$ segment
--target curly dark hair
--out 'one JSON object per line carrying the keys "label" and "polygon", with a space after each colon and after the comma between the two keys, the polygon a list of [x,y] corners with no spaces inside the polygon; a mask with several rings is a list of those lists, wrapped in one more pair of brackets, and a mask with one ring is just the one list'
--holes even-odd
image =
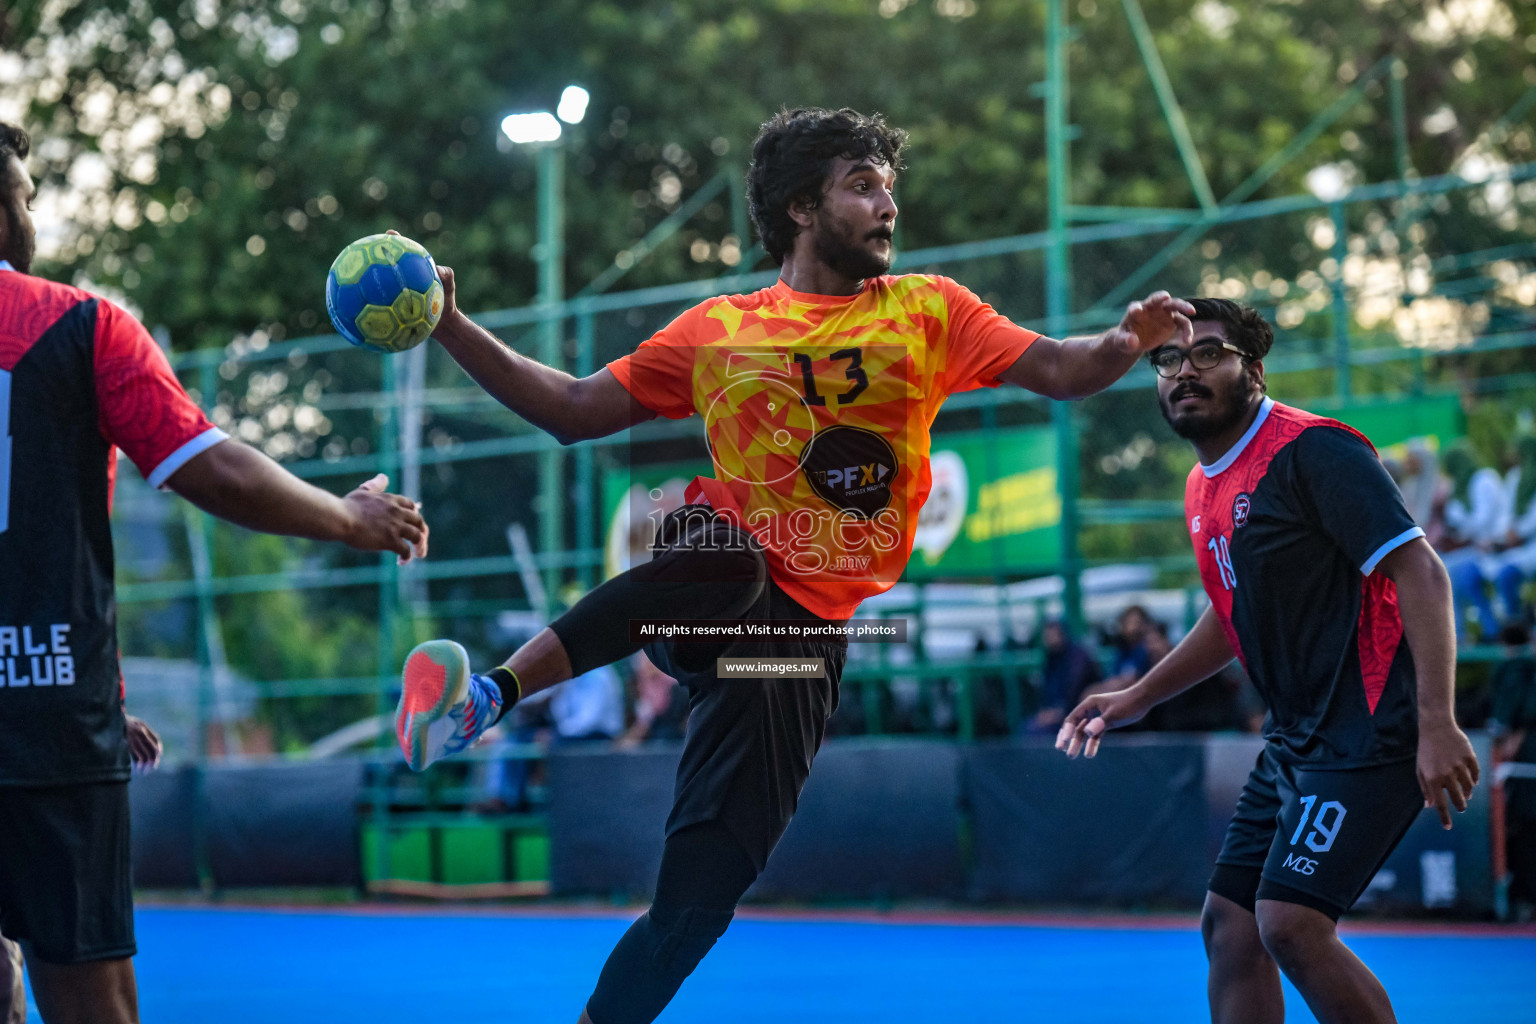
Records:
{"label": "curly dark hair", "polygon": [[1242,350],[1245,357],[1251,361],[1260,361],[1266,357],[1273,343],[1274,336],[1272,327],[1256,309],[1226,299],[1212,298],[1187,298],[1188,302],[1194,307],[1195,313],[1190,320],[1213,321],[1223,324],[1228,341]]}
{"label": "curly dark hair", "polygon": [[4,182],[9,173],[9,162],[12,155],[24,162],[30,153],[30,139],[26,131],[16,125],[0,120],[0,183]]}
{"label": "curly dark hair", "polygon": [[872,156],[896,171],[903,169],[900,156],[907,139],[906,131],[888,126],[879,113],[867,116],[846,107],[836,111],[811,107],[782,110],[763,125],[753,143],[752,162],[747,175],[747,191],[750,213],[768,256],[781,266],[799,229],[787,211],[798,200],[815,209],[826,192],[833,162],[838,157],[856,161]]}

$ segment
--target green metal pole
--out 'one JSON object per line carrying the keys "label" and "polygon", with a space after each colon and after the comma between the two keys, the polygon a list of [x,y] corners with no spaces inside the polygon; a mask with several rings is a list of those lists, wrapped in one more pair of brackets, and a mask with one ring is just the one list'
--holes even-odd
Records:
{"label": "green metal pole", "polygon": [[[597,482],[593,447],[589,445],[580,445],[575,452],[577,484],[575,492],[576,528],[576,547],[580,549],[601,548],[601,543],[597,527],[594,504]],[[585,377],[594,372],[595,354],[595,313],[585,312],[576,317],[577,348],[576,355],[576,376]],[[594,581],[594,567],[584,562],[577,569],[579,583],[584,591],[590,588]]]}
{"label": "green metal pole", "polygon": [[[211,864],[206,786],[208,711],[214,689],[214,672],[220,659],[215,652],[218,625],[212,590],[214,539],[212,517],[187,505],[189,543],[197,592],[199,657],[200,663],[193,721],[192,752],[193,767],[192,836],[194,867],[201,891],[211,894],[217,888]],[[218,384],[215,367],[206,362],[199,370],[200,400],[206,413],[216,404]]]}
{"label": "green metal pole", "polygon": [[1218,204],[1204,171],[1200,158],[1157,50],[1154,38],[1137,0],[1122,0],[1123,7],[1159,102],[1198,202],[1207,215],[1216,212]]}
{"label": "green metal pole", "polygon": [[[376,713],[388,722],[391,711],[389,696],[398,677],[395,649],[395,629],[399,598],[397,557],[391,551],[379,554],[381,570],[378,612],[378,683],[376,693]],[[383,363],[382,391],[384,399],[379,408],[378,426],[382,467],[387,473],[397,469],[399,435],[396,410],[398,405],[396,360],[387,357]],[[390,857],[391,833],[389,789],[391,755],[386,752],[384,761],[375,767],[373,810],[377,847],[377,879],[384,880],[391,876]],[[394,734],[392,729],[383,729],[379,735],[379,749],[392,752]]]}
{"label": "green metal pole", "polygon": [[1404,83],[1407,76],[1406,64],[1400,59],[1395,59],[1389,77],[1389,89],[1394,138],[1395,155],[1398,178],[1406,180],[1412,170],[1408,146],[1406,103]]}
{"label": "green metal pole", "polygon": [[1350,401],[1352,390],[1350,355],[1350,313],[1345,292],[1344,275],[1344,264],[1348,255],[1346,210],[1342,203],[1333,203],[1330,208],[1335,235],[1332,250],[1332,257],[1336,265],[1332,283],[1332,307],[1335,347],[1336,395],[1341,402]]}
{"label": "green metal pole", "polygon": [[[1047,80],[1045,93],[1050,245],[1047,249],[1046,298],[1047,334],[1060,339],[1067,333],[1071,285],[1068,212],[1070,175],[1067,125],[1068,87],[1066,48],[1068,41],[1063,0],[1047,0]],[[1081,563],[1078,545],[1078,448],[1073,405],[1058,401],[1051,407],[1057,445],[1057,482],[1061,500],[1061,565],[1065,586],[1063,596],[1065,616],[1074,634],[1082,633]]]}
{"label": "green metal pole", "polygon": [[[539,344],[539,361],[557,369],[562,368],[562,320],[557,309],[564,298],[564,230],[563,185],[565,154],[563,146],[551,143],[538,150],[539,304],[544,307]],[[564,453],[558,446],[550,445],[540,452],[540,489],[538,498],[540,550],[547,555],[555,554],[563,548],[565,502],[563,498]],[[553,599],[558,590],[558,571],[552,568],[544,571],[547,607],[540,610],[547,619],[553,614]]]}

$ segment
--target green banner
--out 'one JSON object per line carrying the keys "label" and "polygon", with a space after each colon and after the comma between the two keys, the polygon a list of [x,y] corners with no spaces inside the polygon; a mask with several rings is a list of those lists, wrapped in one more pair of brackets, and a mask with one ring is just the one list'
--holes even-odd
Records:
{"label": "green banner", "polygon": [[646,559],[655,527],[666,514],[682,504],[684,487],[696,476],[713,474],[713,467],[708,459],[641,465],[605,473],[602,483],[602,504],[606,517],[604,577],[608,578]]}
{"label": "green banner", "polygon": [[1465,421],[1459,397],[1454,395],[1442,395],[1403,400],[1379,401],[1358,401],[1339,409],[1315,408],[1311,411],[1340,420],[1364,434],[1379,451],[1385,452],[1415,438],[1433,438],[1433,448],[1442,449],[1465,434]]}
{"label": "green banner", "polygon": [[[920,513],[908,575],[920,577],[989,575],[1002,567],[1012,570],[1055,566],[1060,556],[1061,499],[1057,486],[1055,435],[1051,428],[1039,427],[934,436],[932,443],[931,470],[934,481],[928,499]],[[645,465],[606,474],[603,480],[603,505],[607,518],[605,568],[610,576],[643,559],[655,522],[682,502],[682,490],[693,477],[712,472],[708,460]]]}
{"label": "green banner", "polygon": [[913,556],[907,574],[916,577],[989,575],[998,570],[1054,566],[1060,558],[1061,497],[1057,485],[1055,434],[1052,429],[1043,426],[933,437],[931,463],[934,483],[928,500],[920,514]]}

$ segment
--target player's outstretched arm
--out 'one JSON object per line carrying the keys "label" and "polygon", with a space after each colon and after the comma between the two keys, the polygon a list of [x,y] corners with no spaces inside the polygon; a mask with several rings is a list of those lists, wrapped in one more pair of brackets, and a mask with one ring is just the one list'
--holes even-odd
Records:
{"label": "player's outstretched arm", "polygon": [[437,267],[444,287],[444,311],[434,336],[446,351],[482,388],[504,406],[564,444],[613,434],[654,417],[655,413],[640,404],[606,368],[580,379],[521,355],[464,315],[456,306],[454,275],[450,267]]}
{"label": "player's outstretched arm", "polygon": [[166,486],[208,513],[253,530],[326,541],[340,541],[360,550],[393,551],[404,561],[427,554],[428,529],[415,503],[409,498],[384,492],[388,478],[381,473],[341,498],[298,479],[260,451],[234,440],[225,440],[197,455],[169,476]]}
{"label": "player's outstretched arm", "polygon": [[1159,290],[1142,301],[1130,303],[1119,324],[1098,336],[1057,340],[1041,336],[999,378],[1055,400],[1079,399],[1101,391],[1123,376],[1142,354],[1174,340],[1187,347],[1193,334],[1189,318],[1195,311],[1188,303]]}
{"label": "player's outstretched arm", "polygon": [[1452,827],[1449,805],[1463,812],[1479,777],[1479,764],[1468,739],[1455,722],[1454,711],[1455,638],[1451,586],[1442,561],[1422,536],[1399,546],[1381,559],[1376,569],[1395,583],[1403,629],[1413,657],[1416,676],[1419,733],[1417,772],[1426,807],[1435,807],[1445,830]]}
{"label": "player's outstretched arm", "polygon": [[1102,735],[1110,729],[1136,722],[1153,707],[1218,672],[1233,659],[1233,651],[1213,609],[1208,608],[1193,628],[1166,656],[1137,682],[1126,689],[1087,697],[1066,717],[1058,733],[1055,747],[1074,759],[1081,753],[1091,758],[1097,754]]}

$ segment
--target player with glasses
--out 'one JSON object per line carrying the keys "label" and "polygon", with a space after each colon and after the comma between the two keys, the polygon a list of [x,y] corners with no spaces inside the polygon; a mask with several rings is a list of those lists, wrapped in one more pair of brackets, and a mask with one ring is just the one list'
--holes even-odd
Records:
{"label": "player with glasses", "polygon": [[1280,404],[1267,396],[1264,361],[1274,339],[1272,328],[1255,309],[1220,299],[1190,299],[1191,345],[1160,344],[1150,351],[1161,411],[1175,433],[1191,442],[1198,461],[1186,480],[1185,517],[1209,607],[1178,645],[1131,687],[1087,697],[1065,719],[1056,744],[1070,756],[1094,756],[1106,731],[1131,722],[1239,657],[1269,709],[1264,728],[1266,742],[1245,785],[1208,886],[1201,928],[1209,961],[1208,992],[1212,1024],[1282,1024],[1286,1017],[1281,974],[1291,980],[1320,1024],[1387,1024],[1396,1020],[1387,992],[1372,972],[1339,938],[1335,923],[1356,901],[1424,807],[1434,807],[1444,828],[1451,828],[1451,810],[1464,811],[1480,773],[1474,752],[1454,715],[1455,648],[1450,585],[1445,570],[1365,436],[1340,422]]}
{"label": "player with glasses", "polygon": [[1177,375],[1186,359],[1199,371],[1215,369],[1223,357],[1224,351],[1230,351],[1248,359],[1243,349],[1220,339],[1204,339],[1184,349],[1171,345],[1164,346],[1151,352],[1148,357],[1150,363],[1161,377],[1171,379]]}

